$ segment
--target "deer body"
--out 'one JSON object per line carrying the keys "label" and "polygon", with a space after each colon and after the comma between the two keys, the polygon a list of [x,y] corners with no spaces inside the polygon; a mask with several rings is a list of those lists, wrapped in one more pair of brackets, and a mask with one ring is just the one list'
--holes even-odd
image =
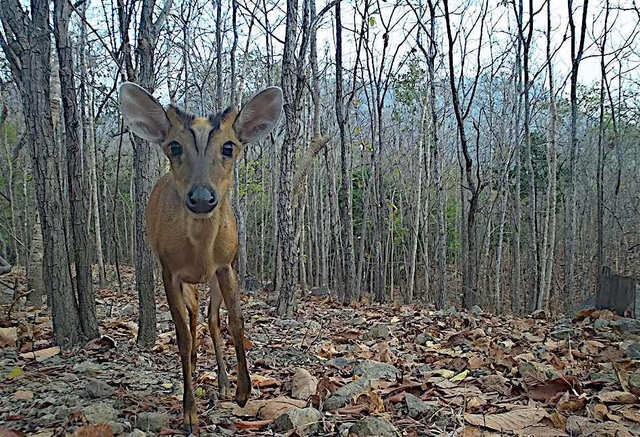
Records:
{"label": "deer body", "polygon": [[197,349],[196,335],[198,308],[198,292],[194,284],[208,283],[210,288],[208,323],[214,346],[218,373],[218,384],[221,397],[229,398],[231,394],[222,351],[219,310],[224,300],[229,318],[228,328],[233,340],[238,364],[235,400],[243,407],[249,398],[251,387],[244,347],[244,327],[238,292],[238,282],[232,264],[237,252],[238,238],[235,218],[227,195],[232,182],[234,162],[242,152],[244,145],[261,139],[275,127],[282,109],[282,90],[271,86],[255,96],[238,112],[234,107],[214,116],[197,118],[172,107],[165,109],[143,89],[133,83],[124,83],[120,88],[120,108],[126,123],[136,135],[160,145],[171,162],[171,172],[163,176],[153,188],[147,207],[147,232],[152,250],[160,260],[165,291],[175,327],[182,368],[184,388],[183,404],[185,428],[191,432],[198,426],[198,420],[192,378],[196,369]]}

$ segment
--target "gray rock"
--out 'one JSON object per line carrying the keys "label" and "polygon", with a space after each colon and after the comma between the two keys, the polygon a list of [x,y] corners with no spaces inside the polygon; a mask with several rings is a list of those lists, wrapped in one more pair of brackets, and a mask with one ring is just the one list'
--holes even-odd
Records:
{"label": "gray rock", "polygon": [[405,401],[407,408],[407,415],[413,419],[417,419],[420,417],[428,417],[433,415],[438,409],[437,405],[430,404],[422,400],[416,396],[409,393],[405,394]]}
{"label": "gray rock", "polygon": [[143,412],[139,413],[136,421],[136,427],[142,430],[155,432],[160,430],[161,428],[169,426],[169,419],[167,415],[163,413],[153,412]]}
{"label": "gray rock", "polygon": [[622,318],[611,322],[610,325],[616,329],[622,334],[627,334],[640,335],[640,320],[627,318]]}
{"label": "gray rock", "polygon": [[534,319],[543,320],[547,318],[547,315],[545,311],[541,309],[539,310],[537,310],[532,313],[531,316]]}
{"label": "gray rock", "polygon": [[431,366],[428,364],[424,364],[422,365],[416,369],[416,374],[419,376],[424,376],[430,373],[432,370]]}
{"label": "gray rock", "polygon": [[164,311],[166,312],[159,312],[157,315],[157,321],[160,322],[168,322],[172,320],[172,317],[170,312],[168,311]]}
{"label": "gray rock", "polygon": [[608,384],[610,383],[614,384],[618,383],[618,378],[613,372],[609,371],[602,371],[604,372],[599,372],[591,374],[590,379],[592,382],[596,382]]}
{"label": "gray rock", "polygon": [[127,304],[121,308],[119,312],[120,312],[120,314],[124,316],[131,315],[136,313],[136,308],[134,305],[130,304]]}
{"label": "gray rock", "polygon": [[115,389],[105,382],[100,380],[92,380],[86,384],[85,389],[87,393],[90,398],[103,398],[111,396],[115,391]]}
{"label": "gray rock", "polygon": [[456,307],[451,307],[444,311],[444,315],[447,316],[460,317],[461,315],[461,313],[454,308]]}
{"label": "gray rock", "polygon": [[318,332],[321,330],[322,326],[319,322],[312,320],[308,320],[310,321],[305,322],[305,327],[309,330],[314,332]]}
{"label": "gray rock", "polygon": [[597,329],[601,329],[610,326],[610,322],[608,320],[598,319],[593,322],[593,328]]}
{"label": "gray rock", "polygon": [[291,388],[292,397],[296,399],[306,400],[316,392],[318,381],[310,372],[303,368],[297,368],[292,379],[292,390]]}
{"label": "gray rock", "polygon": [[361,378],[338,389],[328,398],[326,399],[323,410],[329,411],[344,407],[355,397],[366,392],[371,389],[371,380],[365,378]]}
{"label": "gray rock", "polygon": [[343,357],[337,357],[331,359],[327,361],[327,365],[330,365],[338,368],[342,368],[353,364],[356,363],[356,360],[350,359]]}
{"label": "gray rock", "polygon": [[386,325],[380,324],[376,324],[366,333],[364,334],[363,339],[370,340],[381,339],[385,340],[389,339],[390,335],[390,328]]}
{"label": "gray rock", "polygon": [[628,382],[631,387],[636,389],[640,389],[640,369],[638,369],[634,371],[634,372],[630,374],[628,378]]}
{"label": "gray rock", "polygon": [[395,367],[393,365],[372,360],[365,360],[357,365],[354,371],[354,375],[360,376],[369,380],[384,379],[391,381],[396,381],[402,377],[401,371]]}
{"label": "gray rock", "polygon": [[99,372],[103,370],[102,366],[100,364],[91,362],[89,361],[85,361],[74,366],[74,370],[79,373],[95,373]]}
{"label": "gray rock", "polygon": [[640,360],[640,343],[634,343],[627,347],[626,353],[628,358],[633,359]]}
{"label": "gray rock", "polygon": [[276,325],[277,324],[286,328],[298,328],[304,325],[300,322],[294,319],[280,319],[276,321]]}
{"label": "gray rock", "polygon": [[564,327],[560,327],[550,332],[551,337],[558,340],[565,340],[574,337],[574,333],[573,329]]}
{"label": "gray rock", "polygon": [[131,433],[128,434],[128,437],[146,437],[147,435],[147,434],[139,429],[133,429]]}
{"label": "gray rock", "polygon": [[349,321],[350,324],[354,326],[358,326],[363,324],[366,323],[366,319],[363,317],[355,317]]}
{"label": "gray rock", "polygon": [[343,422],[338,424],[338,435],[342,437],[347,437],[349,433],[349,429],[355,424],[352,422]]}
{"label": "gray rock", "polygon": [[124,427],[121,423],[112,421],[108,423],[111,427],[115,436],[116,435],[123,433],[125,428]]}
{"label": "gray rock", "polygon": [[478,317],[482,315],[483,315],[484,312],[482,308],[478,305],[474,305],[471,310],[471,311],[474,315],[474,316]]}
{"label": "gray rock", "polygon": [[280,416],[275,420],[275,424],[278,430],[285,432],[294,430],[297,434],[302,436],[311,435],[320,431],[323,427],[323,414],[314,408],[295,408]]}
{"label": "gray rock", "polygon": [[61,421],[68,417],[71,412],[70,408],[64,407],[60,407],[56,412],[54,417],[56,418],[54,419]]}
{"label": "gray rock", "polygon": [[117,411],[110,405],[105,403],[96,403],[84,408],[83,413],[88,422],[93,423],[106,423],[111,422],[116,420],[118,415]]}
{"label": "gray rock", "polygon": [[369,436],[392,437],[399,435],[395,427],[390,422],[380,417],[368,416],[360,420],[349,429],[350,434],[354,434],[359,437]]}
{"label": "gray rock", "polygon": [[425,345],[427,342],[431,341],[435,341],[435,339],[429,334],[425,333],[421,333],[417,335],[415,340],[417,344],[421,345]]}

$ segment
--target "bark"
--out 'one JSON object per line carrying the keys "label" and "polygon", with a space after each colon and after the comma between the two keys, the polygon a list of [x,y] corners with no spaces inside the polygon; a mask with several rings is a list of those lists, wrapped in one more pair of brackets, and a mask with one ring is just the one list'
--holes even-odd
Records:
{"label": "bark", "polygon": [[571,112],[570,127],[569,167],[566,210],[565,277],[565,287],[564,294],[566,305],[566,309],[570,314],[573,309],[574,295],[574,266],[576,231],[576,209],[575,168],[577,161],[577,151],[578,145],[577,126],[578,108],[577,93],[578,73],[584,50],[588,4],[588,0],[584,0],[580,30],[579,42],[575,41],[578,37],[574,20],[573,0],[568,0],[568,7],[571,49],[570,99]]}
{"label": "bark", "polygon": [[353,218],[352,193],[352,184],[349,165],[350,161],[346,141],[346,118],[344,114],[343,91],[342,38],[341,4],[340,0],[335,4],[336,30],[336,95],[335,108],[340,140],[341,170],[341,185],[339,195],[340,213],[342,228],[342,240],[344,244],[344,264],[346,268],[343,285],[344,289],[343,298],[345,303],[353,301],[353,291],[355,286],[356,272],[354,245]]}
{"label": "bark", "polygon": [[215,0],[216,10],[216,29],[215,33],[216,53],[216,88],[215,109],[217,113],[222,110],[222,93],[223,89],[222,72],[222,0]]}
{"label": "bark", "polygon": [[55,143],[51,109],[50,88],[51,66],[50,62],[51,48],[49,29],[49,19],[50,11],[48,2],[34,2],[29,13],[24,12],[17,0],[0,0],[0,6],[3,12],[0,16],[4,33],[0,38],[0,44],[10,67],[12,75],[20,91],[35,185],[38,210],[41,220],[43,240],[43,276],[47,278],[46,289],[52,311],[55,343],[64,347],[80,344],[83,340],[82,328],[79,321],[77,304],[70,281],[65,244],[64,209],[61,193],[58,151]]}
{"label": "bark", "polygon": [[72,10],[70,2],[64,0],[54,0],[54,30],[59,62],[59,72],[64,119],[68,182],[70,202],[72,245],[75,264],[75,290],[77,294],[80,321],[84,335],[89,339],[99,337],[99,332],[96,315],[95,294],[92,281],[91,258],[89,246],[87,227],[89,216],[89,188],[85,168],[85,154],[82,145],[80,116],[77,106],[77,99],[74,72],[73,48],[69,35],[69,23]]}
{"label": "bark", "polygon": [[[297,265],[295,241],[295,233],[292,208],[293,176],[295,165],[295,152],[300,130],[299,119],[300,111],[301,83],[303,78],[297,75],[295,60],[296,37],[298,32],[298,0],[287,0],[285,40],[282,63],[282,85],[284,101],[285,135],[281,151],[280,164],[280,178],[278,198],[278,243],[281,260],[281,271],[279,289],[279,294],[276,306],[276,312],[282,316],[293,316],[295,309],[295,296],[297,284]],[[304,20],[308,22],[308,7],[305,0],[306,14],[303,14]],[[308,30],[303,23],[302,30],[304,39]]]}

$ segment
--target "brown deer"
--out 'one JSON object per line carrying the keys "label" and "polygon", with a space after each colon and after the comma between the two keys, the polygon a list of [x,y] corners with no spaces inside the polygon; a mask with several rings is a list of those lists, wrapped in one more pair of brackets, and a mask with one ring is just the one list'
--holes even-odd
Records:
{"label": "brown deer", "polygon": [[143,139],[159,144],[170,161],[171,171],[163,176],[152,190],[146,212],[147,232],[151,247],[160,262],[166,295],[175,326],[182,367],[184,386],[183,406],[185,429],[194,431],[199,423],[192,383],[192,374],[196,368],[196,329],[198,309],[198,291],[193,284],[208,283],[210,287],[208,324],[213,341],[217,363],[219,392],[222,398],[230,398],[230,386],[222,353],[219,309],[223,299],[228,310],[229,330],[233,339],[238,365],[235,399],[240,406],[245,405],[252,390],[245,356],[243,319],[238,294],[238,283],[232,264],[237,252],[238,238],[235,217],[231,208],[228,193],[231,186],[234,164],[246,144],[265,138],[276,125],[282,111],[282,90],[277,87],[270,87],[257,94],[239,110],[231,108],[211,117],[194,117],[173,106],[164,109],[155,98],[138,85],[126,81],[119,87],[119,105],[125,122],[132,132]]}

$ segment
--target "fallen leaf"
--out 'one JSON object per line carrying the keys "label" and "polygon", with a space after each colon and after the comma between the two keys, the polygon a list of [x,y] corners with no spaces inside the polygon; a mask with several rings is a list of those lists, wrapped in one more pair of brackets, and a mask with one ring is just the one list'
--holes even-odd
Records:
{"label": "fallen leaf", "polygon": [[549,417],[552,423],[554,428],[564,430],[566,426],[567,420],[567,418],[563,415],[557,412],[553,412]]}
{"label": "fallen leaf", "polygon": [[597,396],[601,402],[606,403],[615,403],[630,404],[634,404],[638,402],[638,397],[631,393],[626,392],[622,391],[602,391]]}
{"label": "fallen leaf", "polygon": [[234,422],[234,426],[238,429],[259,429],[264,427],[272,423],[273,423],[274,419],[265,419],[267,420],[251,421],[242,421],[242,420]]}
{"label": "fallen leaf", "polygon": [[19,431],[11,430],[0,426],[0,437],[22,437],[25,435]]}
{"label": "fallen leaf", "polygon": [[0,328],[0,347],[14,346],[17,341],[17,327],[10,327],[8,328]]}
{"label": "fallen leaf", "polygon": [[454,382],[463,380],[468,376],[469,372],[469,370],[466,370],[451,378],[450,381]]}
{"label": "fallen leaf", "polygon": [[569,435],[561,430],[553,428],[548,426],[542,425],[533,425],[525,428],[521,430],[516,430],[515,434],[520,436],[535,437],[563,437]]}
{"label": "fallen leaf", "polygon": [[608,413],[608,409],[606,405],[600,403],[595,405],[592,411],[592,415],[594,419],[601,421],[603,421],[607,415]]}
{"label": "fallen leaf", "polygon": [[574,412],[582,410],[586,406],[587,398],[584,396],[576,396],[571,394],[567,391],[556,404],[557,409],[562,412]]}
{"label": "fallen leaf", "polygon": [[270,377],[263,376],[258,374],[252,374],[251,377],[252,386],[259,388],[276,387],[281,385],[281,382],[274,378]]}
{"label": "fallen leaf", "polygon": [[472,425],[483,427],[498,431],[516,431],[536,424],[546,416],[546,412],[542,409],[526,408],[527,409],[513,410],[508,412],[496,414],[464,414],[464,419]]}
{"label": "fallen leaf", "polygon": [[13,394],[12,398],[16,400],[28,400],[33,398],[35,394],[31,391],[27,391],[19,390]]}
{"label": "fallen leaf", "polygon": [[270,419],[274,419],[294,408],[302,408],[307,405],[306,401],[298,400],[281,396],[276,398],[265,400],[251,400],[242,408],[236,405],[233,410],[234,415],[242,417],[256,417],[263,420]]}
{"label": "fallen leaf", "polygon": [[11,380],[20,376],[24,373],[21,367],[15,367],[10,373],[8,376]]}
{"label": "fallen leaf", "polygon": [[638,423],[640,423],[640,413],[636,410],[622,410],[621,412],[622,416],[628,420]]}
{"label": "fallen leaf", "polygon": [[56,346],[48,348],[37,350],[38,351],[23,353],[19,355],[23,359],[34,359],[39,362],[56,355],[60,353],[60,347]]}

